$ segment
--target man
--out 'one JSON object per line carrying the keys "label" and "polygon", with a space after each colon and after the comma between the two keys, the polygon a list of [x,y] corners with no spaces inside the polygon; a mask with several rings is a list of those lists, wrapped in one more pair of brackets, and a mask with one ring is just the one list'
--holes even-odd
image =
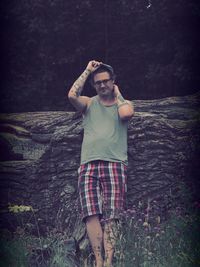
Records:
{"label": "man", "polygon": [[[79,170],[79,192],[82,211],[82,217],[85,222],[88,235],[95,257],[97,267],[111,266],[114,252],[115,239],[114,232],[114,227],[115,221],[119,218],[119,214],[123,211],[125,203],[126,183],[127,157],[127,127],[128,121],[134,114],[133,106],[130,101],[125,100],[121,94],[119,89],[115,82],[115,75],[112,67],[104,63],[93,60],[88,63],[85,70],[72,86],[68,94],[68,98],[74,107],[83,114],[83,120],[84,134],[81,153],[81,164]],[[93,97],[81,96],[84,85],[89,76],[92,84],[96,91],[97,95]],[[104,246],[105,256],[101,255]],[[104,222],[103,228],[101,222]]]}

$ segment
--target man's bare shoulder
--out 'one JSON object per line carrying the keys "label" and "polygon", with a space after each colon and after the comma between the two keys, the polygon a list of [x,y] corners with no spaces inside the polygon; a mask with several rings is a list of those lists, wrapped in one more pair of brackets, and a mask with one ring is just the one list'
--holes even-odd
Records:
{"label": "man's bare shoulder", "polygon": [[85,102],[83,103],[87,104],[91,101],[91,97],[85,96],[79,96],[79,100]]}
{"label": "man's bare shoulder", "polygon": [[91,98],[86,96],[79,96],[78,98],[76,97],[70,98],[70,101],[74,107],[75,107],[77,111],[83,112],[87,109],[90,104]]}
{"label": "man's bare shoulder", "polygon": [[84,107],[82,111],[82,113],[85,113],[89,107],[91,103],[92,99],[91,101],[91,97],[85,96],[81,96],[79,97],[82,103],[84,103]]}

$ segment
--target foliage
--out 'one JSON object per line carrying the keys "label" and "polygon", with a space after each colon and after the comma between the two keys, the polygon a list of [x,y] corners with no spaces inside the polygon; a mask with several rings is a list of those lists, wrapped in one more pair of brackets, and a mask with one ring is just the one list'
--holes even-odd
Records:
{"label": "foliage", "polygon": [[[177,267],[197,267],[200,263],[200,235],[199,231],[200,217],[200,201],[194,201],[190,190],[180,182],[179,189],[170,190],[170,197],[165,200],[167,209],[170,211],[164,216],[158,200],[139,201],[138,205],[134,205],[120,215],[120,219],[114,229],[114,237],[116,244],[114,259],[114,266],[119,267],[130,267],[134,266],[141,267],[166,267],[170,266]],[[61,232],[56,229],[49,231],[45,236],[41,235],[38,226],[36,216],[35,219],[35,226],[37,230],[37,234],[31,234],[29,223],[20,219],[20,214],[29,213],[35,215],[34,210],[31,206],[9,204],[8,208],[9,212],[13,213],[19,220],[19,225],[14,233],[11,233],[6,230],[1,230],[1,246],[0,248],[2,257],[0,261],[0,266],[17,267],[26,267],[30,266],[47,267],[66,267],[91,266],[94,258],[90,250],[80,251],[78,252],[76,243],[72,236],[69,237],[69,233],[64,231]]]}
{"label": "foliage", "polygon": [[[15,267],[40,267],[78,267],[78,260],[76,257],[76,243],[73,238],[69,239],[69,237],[66,232],[62,232],[62,233],[55,229],[48,232],[46,236],[41,235],[38,225],[37,219],[35,215],[35,210],[31,206],[19,205],[13,205],[9,204],[8,208],[9,212],[13,213],[17,217],[19,225],[14,233],[12,233],[7,230],[1,230],[0,254],[1,252],[0,266]],[[25,213],[32,213],[35,219],[35,227],[37,230],[37,234],[32,234],[29,221],[26,222],[22,217],[20,219],[20,214]]]}
{"label": "foliage", "polygon": [[200,254],[200,237],[198,229],[198,226],[200,222],[199,211],[195,205],[189,213],[182,207],[177,207],[172,211],[169,219],[165,221],[162,221],[162,217],[158,216],[159,212],[157,208],[157,203],[153,202],[151,205],[150,202],[145,210],[141,202],[137,207],[135,206],[123,214],[121,221],[116,232],[117,241],[116,256],[116,266],[124,266],[129,267],[133,266],[144,267],[166,267],[171,266],[175,267],[177,266],[184,267],[197,266],[200,262],[199,256]]}
{"label": "foliage", "polygon": [[5,231],[2,233],[1,234],[0,250],[1,254],[0,265],[2,267],[8,266],[6,267],[27,267],[28,265],[28,253],[25,242],[24,241],[22,238],[15,238],[17,237],[11,238],[11,237],[9,232]]}
{"label": "foliage", "polygon": [[[146,99],[177,95],[184,95],[198,90],[199,76],[198,67],[199,55],[198,51],[199,41],[197,37],[198,23],[200,14],[197,2],[184,0],[180,1],[154,0],[132,1],[128,0],[104,1],[79,1],[43,0],[28,1],[20,0],[1,3],[3,29],[2,34],[2,65],[3,89],[1,93],[1,110],[9,112],[59,110],[71,108],[65,98],[66,92],[74,80],[82,71],[89,60],[94,59],[101,60],[113,65],[118,77],[118,82],[126,97],[130,99]],[[88,84],[85,94],[91,95],[95,93]]]}

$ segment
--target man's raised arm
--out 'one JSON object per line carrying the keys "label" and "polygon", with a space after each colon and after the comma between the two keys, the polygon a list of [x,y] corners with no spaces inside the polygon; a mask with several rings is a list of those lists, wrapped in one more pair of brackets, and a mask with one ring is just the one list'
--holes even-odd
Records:
{"label": "man's raised arm", "polygon": [[79,111],[83,111],[86,109],[89,102],[90,98],[86,96],[81,96],[82,91],[85,83],[91,72],[95,71],[102,63],[97,61],[93,61],[95,60],[89,62],[85,70],[84,71],[74,83],[70,89],[68,95],[69,100],[74,107]]}

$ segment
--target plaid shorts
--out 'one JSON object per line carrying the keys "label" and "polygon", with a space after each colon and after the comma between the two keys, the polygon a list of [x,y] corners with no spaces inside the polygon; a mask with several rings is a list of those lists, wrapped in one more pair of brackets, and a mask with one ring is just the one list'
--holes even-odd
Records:
{"label": "plaid shorts", "polygon": [[120,162],[112,162],[97,160],[81,165],[78,170],[79,175],[78,184],[82,213],[82,217],[83,221],[89,216],[94,215],[100,215],[103,219],[118,218],[120,213],[124,210],[125,206],[126,199],[125,197],[127,189],[127,166]]}

